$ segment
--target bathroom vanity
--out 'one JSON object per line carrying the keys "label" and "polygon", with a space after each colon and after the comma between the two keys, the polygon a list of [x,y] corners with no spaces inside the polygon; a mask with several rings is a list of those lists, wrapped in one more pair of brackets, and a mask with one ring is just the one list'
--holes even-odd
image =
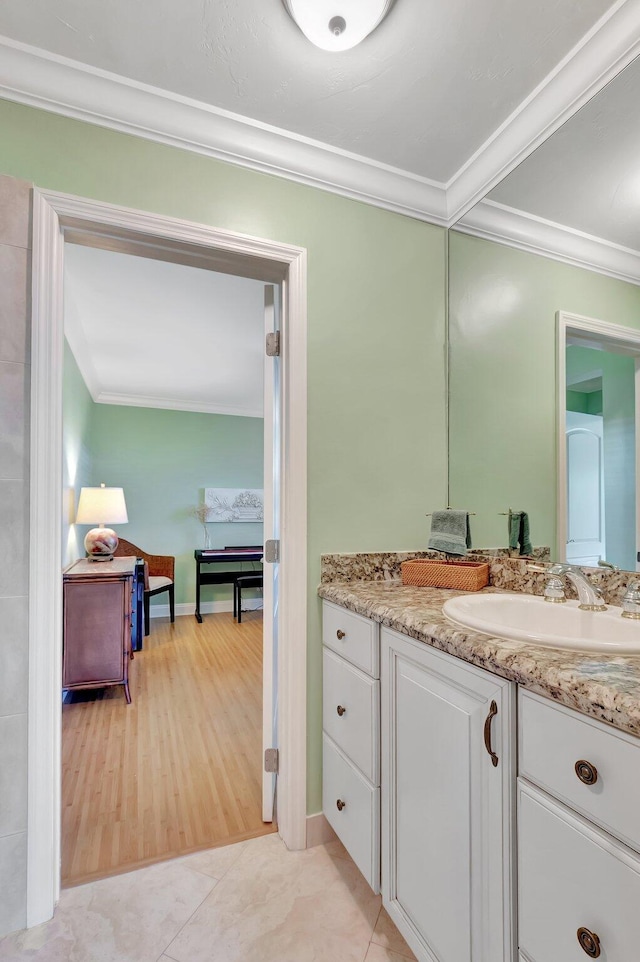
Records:
{"label": "bathroom vanity", "polygon": [[454,593],[436,589],[409,588],[393,582],[322,584],[324,661],[324,760],[323,809],[328,820],[375,891],[382,890],[384,905],[420,962],[577,962],[589,958],[628,962],[640,954],[640,656],[609,656],[543,649],[453,626],[442,615],[442,603]]}

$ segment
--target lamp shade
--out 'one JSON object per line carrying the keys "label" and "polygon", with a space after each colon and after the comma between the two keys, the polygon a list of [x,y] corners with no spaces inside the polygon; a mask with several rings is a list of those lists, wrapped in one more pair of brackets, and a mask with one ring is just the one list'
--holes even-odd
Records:
{"label": "lamp shade", "polygon": [[98,487],[82,487],[80,495],[75,523],[82,524],[120,524],[128,522],[127,512],[123,489],[119,487],[108,487],[102,485]]}

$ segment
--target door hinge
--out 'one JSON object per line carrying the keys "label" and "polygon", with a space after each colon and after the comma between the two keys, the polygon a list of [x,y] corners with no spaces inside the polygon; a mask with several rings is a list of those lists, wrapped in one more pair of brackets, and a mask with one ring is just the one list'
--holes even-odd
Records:
{"label": "door hinge", "polygon": [[275,332],[266,333],[266,355],[269,357],[280,357],[280,331]]}
{"label": "door hinge", "polygon": [[279,769],[279,750],[275,748],[269,748],[265,750],[264,757],[264,769],[266,773],[273,773],[277,774]]}
{"label": "door hinge", "polygon": [[264,546],[264,560],[266,563],[275,564],[279,563],[280,559],[280,540],[266,540]]}

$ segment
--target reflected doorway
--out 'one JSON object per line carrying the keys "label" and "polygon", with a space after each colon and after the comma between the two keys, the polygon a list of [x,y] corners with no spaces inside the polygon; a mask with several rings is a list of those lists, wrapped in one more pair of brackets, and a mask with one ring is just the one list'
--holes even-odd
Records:
{"label": "reflected doorway", "polygon": [[559,434],[559,547],[562,557],[571,563],[589,566],[607,563],[624,570],[637,570],[639,508],[638,503],[639,404],[640,332],[589,319],[560,314],[559,319],[559,389],[561,430]]}

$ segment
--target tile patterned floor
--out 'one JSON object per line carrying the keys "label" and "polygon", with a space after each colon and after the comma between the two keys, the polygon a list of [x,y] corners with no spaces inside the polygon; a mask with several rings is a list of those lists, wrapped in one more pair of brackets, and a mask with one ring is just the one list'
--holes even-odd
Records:
{"label": "tile patterned floor", "polygon": [[54,918],[41,926],[5,937],[0,943],[0,962],[217,962],[404,962],[415,958],[340,843],[334,842],[300,852],[288,852],[276,834],[158,864],[141,870],[64,890]]}

